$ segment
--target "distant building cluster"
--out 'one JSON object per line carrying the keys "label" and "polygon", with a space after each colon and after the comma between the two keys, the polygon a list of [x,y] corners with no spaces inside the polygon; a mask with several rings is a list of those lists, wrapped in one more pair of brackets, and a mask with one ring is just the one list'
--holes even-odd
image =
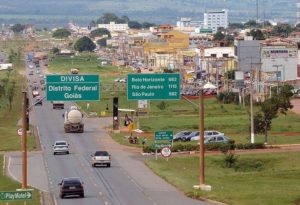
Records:
{"label": "distant building cluster", "polygon": [[[148,29],[130,29],[127,23],[120,24],[113,22],[106,24],[98,24],[93,26],[81,27],[70,21],[67,28],[72,32],[69,40],[84,36],[89,36],[92,31],[99,28],[105,28],[111,33],[110,38],[106,36],[98,36],[91,39],[96,43],[100,38],[105,38],[106,43],[106,47],[97,46],[95,52],[99,53],[99,58],[111,61],[113,65],[122,66],[129,66],[138,71],[145,70],[152,72],[163,72],[167,70],[174,72],[180,72],[184,83],[191,83],[209,81],[216,84],[219,78],[225,78],[227,72],[239,71],[245,74],[245,83],[239,82],[235,88],[238,89],[244,89],[247,81],[247,76],[252,75],[258,95],[262,92],[265,92],[277,83],[289,82],[300,86],[300,32],[294,32],[285,37],[279,36],[275,36],[262,40],[256,40],[251,36],[249,36],[250,29],[237,29],[229,28],[228,15],[229,11],[225,9],[220,11],[214,11],[204,12],[203,21],[196,21],[191,18],[184,17],[179,19],[175,25],[167,24],[151,27]],[[76,55],[70,47],[70,43],[64,42],[54,46],[60,47],[61,55]],[[222,35],[226,35],[233,38],[230,44],[228,40],[216,40],[215,35],[221,32]],[[14,35],[9,28],[2,29],[2,35],[8,37]],[[30,34],[34,30],[28,26],[25,33]],[[272,29],[272,26],[264,28],[264,32]],[[229,85],[226,89],[231,89]]]}

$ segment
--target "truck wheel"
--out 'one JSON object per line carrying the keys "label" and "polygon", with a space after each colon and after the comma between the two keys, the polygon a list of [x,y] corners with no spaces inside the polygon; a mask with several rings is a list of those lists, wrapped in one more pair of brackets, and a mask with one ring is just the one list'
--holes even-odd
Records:
{"label": "truck wheel", "polygon": [[108,162],[107,167],[110,167],[112,165],[109,163]]}

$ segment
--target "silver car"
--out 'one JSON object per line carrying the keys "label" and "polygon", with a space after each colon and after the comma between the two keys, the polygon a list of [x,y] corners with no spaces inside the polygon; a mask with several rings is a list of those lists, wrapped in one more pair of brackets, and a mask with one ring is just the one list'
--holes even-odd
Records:
{"label": "silver car", "polygon": [[55,141],[55,142],[53,146],[53,154],[56,155],[58,153],[63,154],[61,153],[65,154],[69,154],[69,144],[65,141]]}
{"label": "silver car", "polygon": [[106,151],[97,151],[93,154],[95,155],[91,155],[91,161],[92,167],[94,167],[98,165],[107,165],[105,166],[110,167],[111,165],[111,155]]}
{"label": "silver car", "polygon": [[[205,131],[204,132],[204,138],[207,139],[205,138],[211,137],[224,136],[224,133],[218,132],[220,131],[211,130],[207,130]],[[191,141],[199,141],[200,137],[199,133],[198,135],[191,138]]]}

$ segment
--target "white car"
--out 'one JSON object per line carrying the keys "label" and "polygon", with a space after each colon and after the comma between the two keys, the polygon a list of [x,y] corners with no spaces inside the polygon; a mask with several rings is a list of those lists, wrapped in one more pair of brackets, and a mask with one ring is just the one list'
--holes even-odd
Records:
{"label": "white car", "polygon": [[69,144],[65,141],[55,141],[54,145],[53,146],[53,154],[56,155],[58,153],[62,153],[69,154]]}
{"label": "white car", "polygon": [[[22,136],[22,128],[19,128],[17,131],[18,135],[21,136]],[[27,130],[27,134],[30,134],[30,130]]]}
{"label": "white car", "polygon": [[[204,138],[210,137],[223,136],[224,136],[224,133],[222,133],[218,131],[212,130],[207,130],[209,131],[204,131]],[[199,135],[193,137],[192,136],[191,141],[199,141],[200,137]]]}

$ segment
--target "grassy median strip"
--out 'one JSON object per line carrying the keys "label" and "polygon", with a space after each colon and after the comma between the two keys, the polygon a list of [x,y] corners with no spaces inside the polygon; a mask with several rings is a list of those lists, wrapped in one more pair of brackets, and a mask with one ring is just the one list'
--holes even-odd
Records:
{"label": "grassy median strip", "polygon": [[[8,177],[4,176],[3,169],[2,170],[3,164],[3,155],[0,155],[0,164],[1,168],[0,175],[0,191],[11,191],[13,192],[17,190],[15,189],[19,189],[21,188],[21,184],[15,181]],[[26,200],[26,203],[32,205],[39,205],[40,203],[40,198],[39,193],[35,188],[33,192],[33,196],[31,200]],[[24,201],[20,200],[21,201],[7,201],[9,205],[24,205]],[[0,201],[0,205],[3,205],[7,203],[3,201]]]}
{"label": "grassy median strip", "polygon": [[275,153],[253,154],[245,154],[239,155],[236,164],[231,168],[226,168],[225,163],[224,156],[220,155],[216,156],[206,156],[205,161],[205,170],[206,184],[212,185],[212,192],[206,192],[193,189],[193,185],[199,184],[199,158],[196,156],[186,156],[172,157],[167,161],[161,158],[156,161],[155,159],[148,159],[145,162],[154,172],[183,191],[190,197],[198,198],[203,197],[234,205],[249,205],[253,204],[260,205],[277,205],[288,204],[295,205],[300,204],[300,188],[299,184],[300,164],[299,152],[291,153]]}

